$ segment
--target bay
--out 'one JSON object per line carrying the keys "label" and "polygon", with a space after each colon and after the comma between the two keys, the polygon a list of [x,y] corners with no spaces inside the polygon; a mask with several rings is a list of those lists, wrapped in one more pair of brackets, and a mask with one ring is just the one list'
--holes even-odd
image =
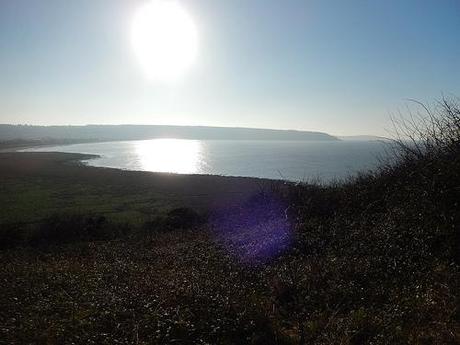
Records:
{"label": "bay", "polygon": [[84,162],[91,166],[117,168],[121,169],[184,174],[205,174],[253,177],[299,181],[321,180],[325,182],[333,180],[346,178],[358,172],[373,169],[379,164],[379,159],[384,157],[388,144],[378,141],[305,141],[213,140],[159,139],[150,140],[106,142],[66,145],[28,149],[28,151],[64,152],[93,154],[101,157]]}

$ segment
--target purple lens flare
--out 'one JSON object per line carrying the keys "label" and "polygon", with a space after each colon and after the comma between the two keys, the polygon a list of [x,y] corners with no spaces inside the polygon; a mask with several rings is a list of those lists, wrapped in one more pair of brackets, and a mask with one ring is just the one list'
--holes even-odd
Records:
{"label": "purple lens flare", "polygon": [[267,262],[277,257],[284,252],[290,247],[292,240],[292,228],[287,216],[287,211],[288,207],[287,203],[280,198],[271,194],[263,193],[252,198],[242,206],[237,208],[223,209],[216,212],[211,218],[211,223],[215,231],[217,241],[224,246],[227,251],[241,262],[250,265]]}

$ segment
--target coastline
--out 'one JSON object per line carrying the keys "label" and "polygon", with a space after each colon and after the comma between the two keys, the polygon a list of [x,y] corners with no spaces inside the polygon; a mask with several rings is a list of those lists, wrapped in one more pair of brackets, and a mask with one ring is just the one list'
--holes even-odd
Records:
{"label": "coastline", "polygon": [[[120,218],[133,219],[137,222],[144,221],[154,214],[176,207],[189,207],[200,211],[240,204],[253,195],[269,185],[286,186],[290,182],[257,178],[210,175],[192,175],[136,171],[88,166],[84,161],[95,158],[95,155],[52,152],[0,152],[0,171],[4,192],[0,198],[1,203],[6,206],[0,212],[0,224],[22,221],[23,217],[28,221],[38,221],[55,213],[95,212]],[[36,203],[47,206],[36,210]]]}

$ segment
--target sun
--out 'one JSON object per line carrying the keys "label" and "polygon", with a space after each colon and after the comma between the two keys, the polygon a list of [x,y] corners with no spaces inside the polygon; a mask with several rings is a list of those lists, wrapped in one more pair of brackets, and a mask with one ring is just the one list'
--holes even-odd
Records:
{"label": "sun", "polygon": [[134,52],[145,73],[148,78],[166,82],[176,80],[183,76],[195,61],[198,51],[198,35],[195,23],[192,18],[182,6],[176,0],[150,0],[149,2],[141,6],[136,12],[133,19],[131,31],[131,39]]}

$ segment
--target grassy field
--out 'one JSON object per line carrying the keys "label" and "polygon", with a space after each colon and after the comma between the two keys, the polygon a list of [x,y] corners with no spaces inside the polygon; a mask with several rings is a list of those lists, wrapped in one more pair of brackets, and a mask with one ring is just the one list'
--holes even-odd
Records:
{"label": "grassy field", "polygon": [[92,157],[78,154],[54,153],[42,153],[2,152],[0,156],[0,205],[0,224],[23,223],[33,223],[55,214],[101,214],[122,221],[139,224],[167,210],[181,206],[192,207],[200,212],[210,208],[239,203],[272,182],[259,179],[207,176],[193,176],[147,173],[88,167],[78,164],[79,160]]}

